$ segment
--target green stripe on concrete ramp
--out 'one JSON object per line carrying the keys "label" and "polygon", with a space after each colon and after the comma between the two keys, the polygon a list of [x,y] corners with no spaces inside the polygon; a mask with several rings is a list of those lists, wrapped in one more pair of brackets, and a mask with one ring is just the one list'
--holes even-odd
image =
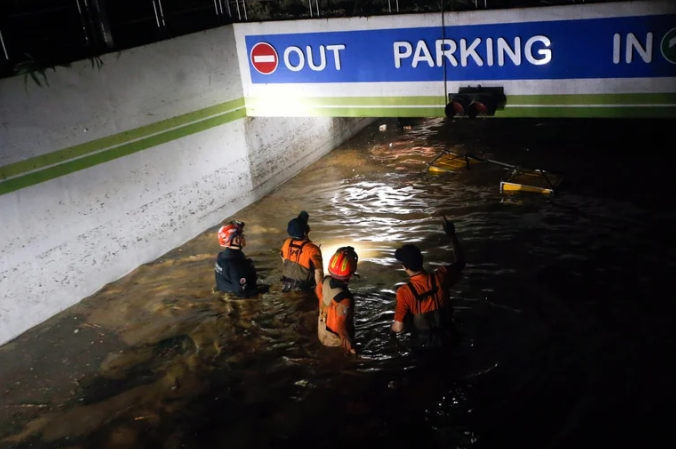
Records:
{"label": "green stripe on concrete ramp", "polygon": [[160,133],[119,145],[99,152],[89,151],[90,154],[55,165],[19,176],[0,182],[0,195],[8,193],[78,171],[88,168],[150,148],[242,118],[246,116],[244,108],[236,110],[182,126]]}
{"label": "green stripe on concrete ramp", "polygon": [[244,107],[244,98],[226,102],[221,104],[185,114],[113,135],[74,146],[4,166],[0,167],[0,181],[20,174],[79,157],[111,147],[176,128],[189,123],[199,121],[209,117],[239,108]]}
{"label": "green stripe on concrete ramp", "polygon": [[[676,104],[676,93],[639,93],[617,94],[560,94],[538,95],[507,95],[507,105],[535,104],[552,105],[585,104],[593,105],[598,104],[612,105],[619,104]],[[374,106],[439,106],[444,107],[446,103],[444,96],[400,96],[348,97],[323,97],[289,98],[289,102],[284,104],[284,107],[298,108],[309,107],[338,107],[353,106],[357,107]],[[251,97],[246,99],[246,109],[256,109],[269,106],[272,102],[279,103],[281,99]]]}
{"label": "green stripe on concrete ramp", "polygon": [[[274,117],[279,109],[269,98],[241,98],[217,105],[67,148],[0,167],[0,195],[11,192],[116,159],[233,121],[246,117]],[[557,118],[676,118],[676,93],[629,93],[625,94],[588,94],[514,95],[508,96],[505,108],[496,112],[496,118],[521,117]],[[295,98],[284,103],[281,116],[292,117],[443,117],[445,102],[443,95],[433,96],[334,97]],[[274,98],[277,103],[283,100]]]}

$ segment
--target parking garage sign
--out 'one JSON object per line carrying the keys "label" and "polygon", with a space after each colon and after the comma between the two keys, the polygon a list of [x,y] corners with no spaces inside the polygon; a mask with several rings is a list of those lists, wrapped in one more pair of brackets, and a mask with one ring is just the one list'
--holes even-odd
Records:
{"label": "parking garage sign", "polygon": [[430,27],[270,35],[251,35],[245,37],[249,60],[252,83],[329,83],[441,81],[445,76],[448,81],[665,77],[676,77],[676,14],[646,16],[453,26],[444,28]]}

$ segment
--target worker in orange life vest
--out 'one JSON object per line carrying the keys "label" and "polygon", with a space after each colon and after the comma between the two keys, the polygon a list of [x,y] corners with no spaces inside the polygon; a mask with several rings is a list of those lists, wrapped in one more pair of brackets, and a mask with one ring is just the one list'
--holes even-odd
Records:
{"label": "worker in orange life vest", "polygon": [[444,347],[455,343],[455,336],[452,320],[452,310],[449,288],[461,279],[463,269],[465,265],[465,255],[456,235],[454,224],[443,217],[444,232],[450,237],[454,249],[455,261],[441,266],[432,272],[426,271],[423,267],[423,256],[419,248],[412,244],[407,244],[396,250],[395,257],[402,265],[409,278],[409,283],[398,288],[396,295],[396,303],[394,321],[390,329],[395,333],[403,332],[405,328],[411,332],[413,350]]}
{"label": "worker in orange life vest", "polygon": [[292,290],[299,290],[310,291],[315,288],[317,295],[321,295],[321,283],[324,275],[322,254],[320,248],[308,238],[310,227],[308,223],[309,215],[306,211],[302,211],[297,217],[289,221],[287,231],[290,237],[286,239],[282,246],[280,253],[283,262],[282,273],[283,293]]}
{"label": "worker in orange life vest", "polygon": [[353,247],[348,246],[339,248],[331,258],[328,265],[329,276],[324,277],[321,295],[319,299],[318,338],[323,345],[333,347],[341,347],[349,354],[356,355],[356,348],[354,340],[354,298],[348,287],[349,280],[356,272],[358,256]]}

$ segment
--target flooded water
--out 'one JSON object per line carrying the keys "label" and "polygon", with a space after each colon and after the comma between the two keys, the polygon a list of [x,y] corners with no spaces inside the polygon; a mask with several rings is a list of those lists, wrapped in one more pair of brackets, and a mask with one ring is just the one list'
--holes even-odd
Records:
{"label": "flooded water", "polygon": [[[676,268],[672,241],[676,215],[672,204],[673,178],[668,160],[674,123],[654,121],[414,120],[404,122],[386,118],[374,124],[257,203],[228,218],[246,221],[247,253],[269,291],[250,301],[213,294],[213,263],[219,249],[215,227],[0,348],[0,448],[174,449],[330,447],[549,448],[670,446],[674,396],[673,294],[666,284]],[[439,218],[443,213],[454,221],[468,260],[464,279],[451,290],[462,344],[439,365],[424,366],[407,352],[407,338],[389,338],[396,288],[407,280],[392,254],[405,241],[422,247],[428,269],[452,257]],[[338,246],[352,245],[359,254],[358,278],[349,283],[356,297],[356,335],[362,358],[354,359],[319,344],[316,335],[317,300],[308,295],[280,292],[281,261],[279,254],[287,222],[303,209],[310,213],[311,239],[320,244],[326,260]],[[506,168],[496,164],[457,174],[431,174],[426,166],[444,149],[471,153],[512,164],[562,172],[565,178],[556,197],[531,194],[503,197],[498,186]]]}

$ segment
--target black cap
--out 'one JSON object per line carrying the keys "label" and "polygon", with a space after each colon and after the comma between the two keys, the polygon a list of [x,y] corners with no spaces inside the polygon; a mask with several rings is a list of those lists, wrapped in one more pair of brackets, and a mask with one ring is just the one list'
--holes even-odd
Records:
{"label": "black cap", "polygon": [[419,248],[412,244],[405,244],[400,248],[395,251],[395,258],[402,263],[409,269],[416,271],[421,269],[423,264],[423,256]]}
{"label": "black cap", "polygon": [[300,239],[304,238],[305,234],[308,230],[308,226],[306,222],[299,218],[295,218],[290,220],[287,227],[287,232],[292,238]]}

